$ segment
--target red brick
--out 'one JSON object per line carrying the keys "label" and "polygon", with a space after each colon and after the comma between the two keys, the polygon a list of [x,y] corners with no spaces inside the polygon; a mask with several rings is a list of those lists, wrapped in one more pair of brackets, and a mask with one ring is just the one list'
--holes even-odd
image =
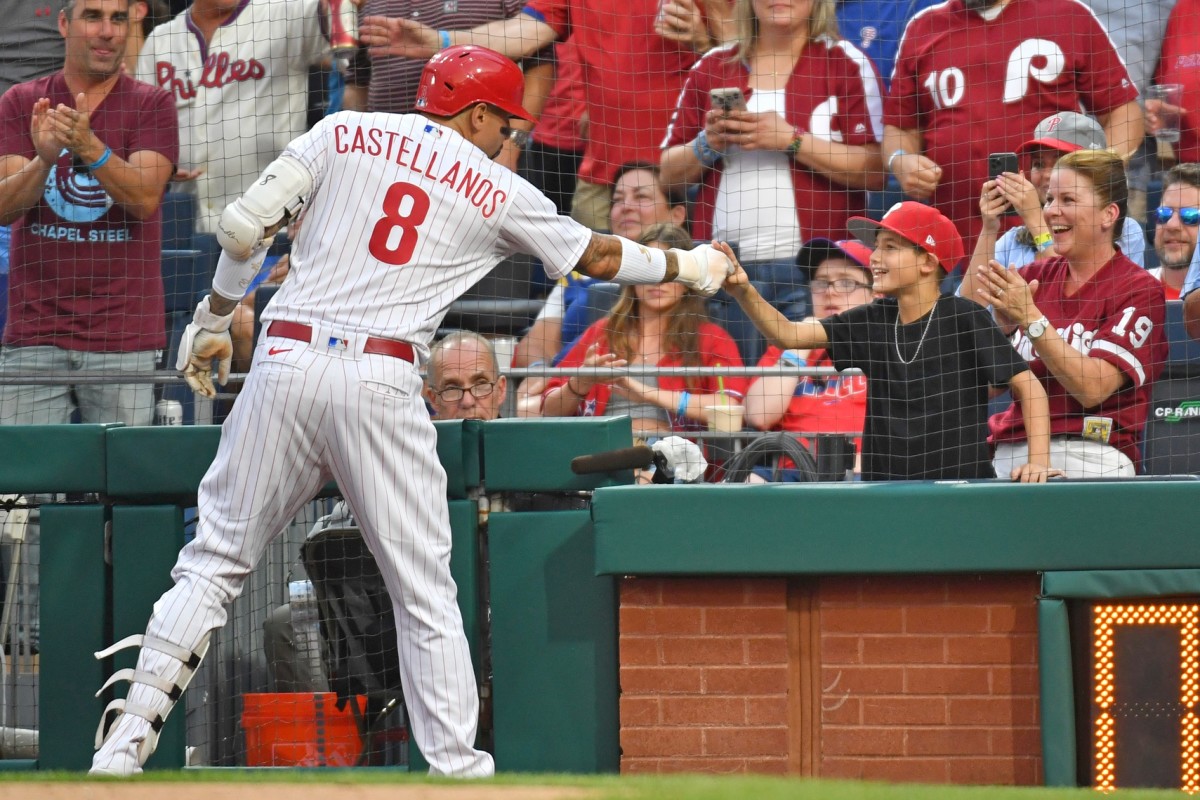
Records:
{"label": "red brick", "polygon": [[1036,702],[1033,698],[1013,698],[999,697],[977,698],[952,698],[948,699],[948,721],[953,725],[980,725],[995,726],[1030,725],[1034,723]]}
{"label": "red brick", "polygon": [[821,684],[824,691],[833,694],[849,691],[855,695],[870,694],[901,694],[904,689],[904,667],[898,666],[823,666],[821,674]]}
{"label": "red brick", "polygon": [[994,755],[1003,756],[1040,756],[1042,745],[1040,727],[1006,727],[992,729],[990,733],[991,745],[989,752]]}
{"label": "red brick", "polygon": [[1009,636],[993,635],[982,635],[967,637],[952,637],[948,640],[947,659],[949,663],[980,664],[1034,664],[1036,657],[1036,637],[1031,635],[1018,634]]}
{"label": "red brick", "polygon": [[745,596],[746,592],[744,579],[688,578],[661,579],[662,601],[663,605],[725,607],[740,607],[746,604]]}
{"label": "red brick", "polygon": [[821,732],[821,749],[823,754],[834,756],[898,756],[904,754],[904,730],[898,727],[855,727],[831,726],[825,725]]}
{"label": "red brick", "polygon": [[619,715],[620,723],[623,728],[651,726],[660,724],[660,699],[652,697],[637,697],[621,696],[619,703]]}
{"label": "red brick", "polygon": [[739,698],[708,696],[701,697],[663,697],[662,702],[662,715],[664,723],[670,725],[745,725],[745,702]]}
{"label": "red brick", "polygon": [[702,632],[702,610],[698,608],[660,607],[626,607],[620,608],[619,623],[619,632],[624,635],[647,634],[698,634]]}
{"label": "red brick", "polygon": [[779,636],[775,637],[755,637],[746,639],[746,650],[748,663],[760,665],[786,663],[788,656],[788,645],[786,636]]}
{"label": "red brick", "polygon": [[832,635],[823,633],[820,640],[821,654],[821,659],[824,664],[857,664],[862,662],[862,639],[858,636],[852,636]]}
{"label": "red brick", "polygon": [[911,606],[904,609],[905,631],[911,633],[983,633],[988,630],[989,620],[989,609],[985,606],[943,605]]}
{"label": "red brick", "polygon": [[787,608],[788,584],[787,579],[775,578],[759,578],[757,579],[747,579],[745,586],[745,602],[752,606],[777,606]]}
{"label": "red brick", "polygon": [[863,723],[863,700],[850,696],[849,693],[840,692],[829,694],[823,694],[821,700],[821,720],[823,725],[837,725],[841,724],[858,725]]}
{"label": "red brick", "polygon": [[990,690],[989,667],[963,666],[911,666],[904,669],[904,693],[922,695],[928,694],[947,695],[987,695]]}
{"label": "red brick", "polygon": [[676,666],[666,667],[640,667],[622,666],[619,680],[622,693],[631,695],[646,694],[665,694],[688,693],[698,694],[702,691],[703,681],[701,668]]}
{"label": "red brick", "polygon": [[634,637],[620,636],[619,641],[619,657],[621,665],[640,666],[651,666],[663,664],[659,650],[659,643],[657,639],[646,637]]}
{"label": "red brick", "polygon": [[1035,605],[1030,604],[1021,606],[1005,605],[999,605],[990,607],[989,631],[996,633],[1008,633],[1012,632],[1027,633],[1037,633],[1037,613]]}
{"label": "red brick", "polygon": [[993,758],[952,759],[948,761],[951,782],[958,784],[1023,785],[1032,785],[1037,773],[1037,765],[1033,758]]}
{"label": "red brick", "polygon": [[862,716],[864,725],[944,724],[947,720],[946,699],[935,697],[868,697],[862,699]]}
{"label": "red brick", "polygon": [[754,727],[756,728],[718,728],[704,730],[704,751],[706,755],[722,756],[773,757],[786,759],[788,755],[788,729],[783,727],[769,728]]}
{"label": "red brick", "polygon": [[862,587],[860,577],[824,577],[819,580],[817,594],[823,611],[826,604],[839,603],[858,604],[862,599]]}
{"label": "red brick", "polygon": [[865,760],[860,758],[841,758],[833,757],[829,758],[821,757],[818,774],[823,778],[830,779],[862,779],[866,766]]}
{"label": "red brick", "polygon": [[620,605],[625,606],[651,606],[660,605],[661,599],[660,580],[655,578],[623,578],[620,583]]}
{"label": "red brick", "polygon": [[679,637],[662,639],[663,664],[687,664],[700,665],[717,664],[736,665],[745,663],[745,647],[742,639],[733,637]]}
{"label": "red brick", "polygon": [[1033,605],[1040,591],[1040,580],[1036,573],[1013,575],[995,574],[964,576],[958,576],[950,580],[948,587],[948,596],[951,601],[958,603],[977,603],[1007,605]]}
{"label": "red brick", "polygon": [[853,633],[857,634],[870,633],[898,633],[903,631],[903,609],[894,607],[885,608],[870,606],[846,607],[821,607],[820,614],[820,623],[822,632]]}
{"label": "red brick", "polygon": [[788,710],[785,698],[773,698],[747,698],[745,702],[747,724],[752,725],[788,725]]}
{"label": "red brick", "polygon": [[620,734],[620,745],[623,756],[638,757],[676,757],[682,755],[701,755],[703,751],[703,732],[697,728],[665,727],[641,728],[623,728]]}
{"label": "red brick", "polygon": [[[905,759],[874,759],[865,761],[861,775],[864,780],[925,783],[945,783],[950,782],[946,759],[937,758],[921,759],[913,758]],[[919,791],[913,797],[920,797]]]}
{"label": "red brick", "polygon": [[992,693],[998,695],[1009,695],[1026,696],[1037,695],[1039,691],[1038,667],[1034,666],[1016,665],[1012,666],[990,666]]}
{"label": "red brick", "polygon": [[622,753],[620,765],[620,774],[625,775],[658,774],[661,772],[661,760],[654,758],[640,759],[642,758],[632,758]]}
{"label": "red brick", "polygon": [[867,664],[893,664],[946,663],[946,638],[938,636],[924,636],[908,635],[906,636],[871,636],[863,637],[863,662]]}
{"label": "red brick", "polygon": [[713,758],[707,757],[688,759],[663,759],[659,764],[660,772],[665,774],[686,773],[698,773],[726,775],[731,774],[745,774],[749,771],[747,759],[741,758]]}
{"label": "red brick", "polygon": [[709,634],[786,634],[787,616],[785,607],[768,608],[760,607],[748,607],[735,609],[709,608],[703,610],[703,632]]}
{"label": "red brick", "polygon": [[872,576],[861,578],[863,598],[872,605],[910,605],[916,603],[944,602],[948,598],[947,579],[931,576]]}
{"label": "red brick", "polygon": [[705,694],[767,695],[771,694],[786,695],[788,688],[788,675],[786,667],[748,667],[708,668],[703,671]]}
{"label": "red brick", "polygon": [[773,759],[756,759],[747,761],[747,772],[754,774],[783,776],[789,774],[790,764],[788,758],[777,758]]}
{"label": "red brick", "polygon": [[970,755],[987,756],[991,751],[990,730],[983,728],[952,728],[948,727],[920,728],[913,727],[906,730],[906,754],[916,756],[943,756]]}

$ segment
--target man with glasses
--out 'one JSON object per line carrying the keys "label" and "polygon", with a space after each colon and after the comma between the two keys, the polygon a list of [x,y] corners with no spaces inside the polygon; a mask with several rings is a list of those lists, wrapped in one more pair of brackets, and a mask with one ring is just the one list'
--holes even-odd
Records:
{"label": "man with glasses", "polygon": [[1197,233],[1200,228],[1200,163],[1181,163],[1171,168],[1163,179],[1164,186],[1161,203],[1154,213],[1155,224],[1154,243],[1160,266],[1149,271],[1162,282],[1168,300],[1180,299],[1197,244]]}
{"label": "man with glasses", "polygon": [[432,346],[424,394],[435,411],[437,420],[464,419],[492,420],[497,419],[506,396],[507,378],[499,373],[499,367],[493,347],[486,338],[472,331],[455,331]]}
{"label": "man with glasses", "polygon": [[[867,378],[861,374],[843,374],[827,378],[792,375],[774,375],[755,378],[745,397],[745,419],[753,427],[763,430],[777,430],[801,433],[841,433],[854,436],[860,449],[867,404]],[[834,241],[819,238],[808,242],[799,253],[798,262],[808,273],[815,317],[820,319],[872,302],[871,248],[855,240]],[[833,363],[824,348],[808,351],[786,350],[770,345],[758,363],[760,367],[773,367],[782,364],[795,367],[828,367]],[[756,468],[748,482],[768,481],[772,475],[769,469]],[[783,482],[800,480],[799,470],[782,470],[779,479]]]}

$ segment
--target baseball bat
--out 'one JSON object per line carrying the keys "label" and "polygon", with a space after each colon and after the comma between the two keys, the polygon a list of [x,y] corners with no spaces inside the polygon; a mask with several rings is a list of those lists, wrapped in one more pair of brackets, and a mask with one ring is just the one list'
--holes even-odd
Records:
{"label": "baseball bat", "polygon": [[575,457],[571,462],[571,471],[578,475],[611,472],[648,467],[653,462],[654,451],[645,444],[631,447],[618,449]]}

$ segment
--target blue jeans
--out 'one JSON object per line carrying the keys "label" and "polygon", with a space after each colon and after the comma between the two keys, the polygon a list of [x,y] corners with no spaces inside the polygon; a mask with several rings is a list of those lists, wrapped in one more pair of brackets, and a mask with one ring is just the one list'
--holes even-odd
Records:
{"label": "blue jeans", "polygon": [[[792,321],[801,321],[812,314],[812,306],[807,274],[792,259],[784,261],[766,261],[742,263],[752,283],[766,301]],[[709,312],[714,322],[722,326],[737,342],[744,364],[748,366],[756,365],[764,353],[766,345],[764,338],[737,302],[725,293],[720,293],[710,301]]]}

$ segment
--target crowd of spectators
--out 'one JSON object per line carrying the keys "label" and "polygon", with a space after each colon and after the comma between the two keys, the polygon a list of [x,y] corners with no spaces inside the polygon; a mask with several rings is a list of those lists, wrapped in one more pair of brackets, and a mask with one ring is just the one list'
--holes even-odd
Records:
{"label": "crowd of spectators", "polygon": [[[407,112],[425,59],[449,44],[482,44],[520,61],[527,74],[525,105],[540,115],[535,125],[516,120],[498,159],[546,191],[560,210],[593,228],[664,247],[717,239],[731,246],[749,286],[708,299],[668,287],[624,288],[609,311],[596,308],[595,280],[575,275],[544,288],[545,304],[515,348],[512,366],[842,366],[830,348],[783,348],[760,318],[777,312],[792,325],[841,318],[883,301],[878,276],[891,270],[854,235],[849,219],[880,216],[898,200],[927,202],[952,224],[970,257],[939,263],[943,289],[984,305],[1049,394],[1052,434],[1107,446],[1095,470],[1134,473],[1152,385],[1166,358],[1164,300],[1182,299],[1188,332],[1200,335],[1200,265],[1193,263],[1200,220],[1200,80],[1200,6],[1189,0],[1111,4],[1088,0],[910,0],[894,3],[842,0],[633,0],[618,7],[575,0],[361,0],[359,50],[344,65],[347,110]],[[167,186],[196,199],[195,231],[210,236],[223,209],[306,124],[309,72],[330,61],[325,0],[197,0],[168,7],[160,0],[72,0],[62,12],[22,1],[0,49],[0,222],[12,225],[11,246],[0,236],[11,275],[1,372],[100,368],[122,373],[153,371],[165,346],[159,203]],[[456,405],[443,402],[457,384],[427,395],[432,414],[458,417],[466,407],[528,415],[629,414],[642,437],[700,430],[711,422],[706,405],[744,401],[750,428],[858,434],[866,423],[871,375],[823,379],[778,373],[760,378],[530,378],[510,393],[499,363],[494,380],[472,383]],[[119,420],[148,425],[155,401],[150,383],[86,386],[0,386],[0,423]],[[1020,400],[990,423],[997,475],[1018,473],[1031,455],[1008,452],[1027,437]],[[1169,109],[1139,101],[1151,82],[1183,84],[1179,141],[1154,140]],[[249,301],[237,322],[244,357],[255,328]],[[1017,171],[989,174],[993,154],[1017,153]],[[460,332],[446,345],[465,358],[483,342]],[[1154,166],[1152,207],[1144,210],[1145,164]],[[1100,474],[1058,459],[1049,468],[1073,475]],[[872,478],[926,473],[871,468]],[[1084,319],[1080,291],[1099,295]]]}

